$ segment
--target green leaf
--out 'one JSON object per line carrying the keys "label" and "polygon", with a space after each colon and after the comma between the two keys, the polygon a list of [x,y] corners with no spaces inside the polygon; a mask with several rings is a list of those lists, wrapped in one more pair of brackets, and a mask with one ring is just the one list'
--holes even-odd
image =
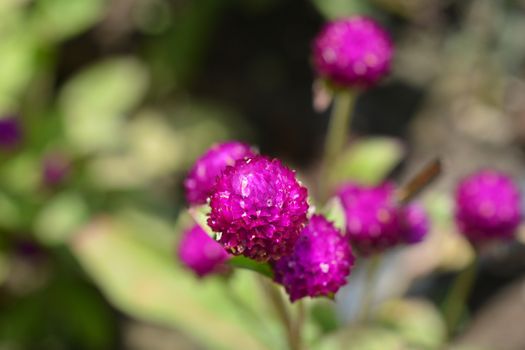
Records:
{"label": "green leaf", "polygon": [[237,256],[232,258],[228,261],[229,265],[234,267],[253,271],[272,279],[273,277],[273,270],[271,266],[267,263],[260,263],[251,259],[247,258],[243,256]]}
{"label": "green leaf", "polygon": [[37,0],[34,5],[30,20],[33,25],[33,28],[39,37],[55,41],[63,40],[78,34],[88,29],[100,20],[104,14],[104,10],[108,3],[106,0]]}
{"label": "green leaf", "polygon": [[404,150],[400,142],[394,139],[388,138],[368,138],[354,143],[345,151],[339,159],[338,164],[333,171],[335,181],[340,182],[352,180],[364,184],[376,184],[382,181],[386,176],[401,159],[404,154]]}
{"label": "green leaf", "polygon": [[89,213],[87,204],[82,196],[74,192],[67,192],[58,195],[49,201],[42,209],[36,218],[34,223],[35,235],[43,242],[47,244],[59,244],[63,243],[82,225],[87,221]]}
{"label": "green leaf", "polygon": [[37,45],[34,39],[23,30],[22,24],[18,23],[16,29],[10,34],[1,36],[0,45],[0,115],[9,112],[17,106],[21,96],[31,80],[35,71],[37,63]]}
{"label": "green leaf", "polygon": [[64,118],[66,134],[74,147],[81,152],[91,152],[115,147],[123,142],[124,137],[122,128],[126,114],[130,113],[144,97],[148,84],[148,75],[145,67],[139,62],[131,58],[114,58],[95,65],[83,71],[66,84],[59,96],[59,106]]}
{"label": "green leaf", "polygon": [[346,228],[346,217],[343,206],[342,206],[341,202],[338,197],[334,197],[329,200],[325,206],[322,211],[327,219],[333,223],[335,227],[344,232]]}
{"label": "green leaf", "polygon": [[22,223],[22,211],[18,202],[13,198],[5,193],[0,192],[0,226],[4,229],[14,229]]}
{"label": "green leaf", "polygon": [[215,234],[212,230],[207,223],[207,216],[210,210],[210,209],[209,205],[205,204],[197,207],[196,206],[189,208],[188,212],[189,214],[192,218],[210,237],[214,238]]}
{"label": "green leaf", "polygon": [[[84,268],[113,304],[120,309],[133,316],[147,321],[174,327],[187,332],[207,346],[216,349],[262,349],[275,348],[275,344],[266,346],[264,342],[271,342],[275,340],[276,333],[261,335],[262,329],[240,312],[238,307],[227,295],[227,289],[223,281],[217,278],[198,279],[178,265],[169,249],[157,249],[151,245],[145,245],[137,238],[139,234],[147,235],[151,228],[148,224],[142,226],[106,217],[96,221],[84,229],[71,244],[74,253]],[[257,313],[264,314],[264,308],[257,303],[263,298],[253,284],[253,280],[249,274],[238,271],[230,281],[232,290],[251,307],[255,308]]]}
{"label": "green leaf", "polygon": [[383,350],[387,349],[392,350],[400,350],[407,349],[403,340],[398,334],[389,330],[378,327],[354,327],[343,329],[336,333],[325,338],[312,349],[317,350],[330,350],[334,349],[357,350]]}
{"label": "green leaf", "polygon": [[0,175],[0,179],[3,185],[12,192],[27,195],[34,195],[40,183],[40,163],[37,157],[28,153],[23,153],[14,158],[10,159],[3,164]]}
{"label": "green leaf", "polygon": [[418,348],[425,349],[436,349],[441,348],[446,339],[446,330],[445,325],[438,310],[431,304],[422,300],[414,300],[407,299],[405,300],[394,300],[382,305],[377,314],[378,321],[383,324],[394,330],[404,338],[406,342]]}
{"label": "green leaf", "polygon": [[314,5],[324,17],[328,19],[332,19],[344,17],[357,14],[370,13],[371,9],[367,1],[357,0],[312,0]]}
{"label": "green leaf", "polygon": [[317,300],[313,305],[311,309],[311,317],[316,324],[324,334],[336,331],[340,324],[339,320],[337,318],[335,306],[336,308],[335,302],[328,300]]}

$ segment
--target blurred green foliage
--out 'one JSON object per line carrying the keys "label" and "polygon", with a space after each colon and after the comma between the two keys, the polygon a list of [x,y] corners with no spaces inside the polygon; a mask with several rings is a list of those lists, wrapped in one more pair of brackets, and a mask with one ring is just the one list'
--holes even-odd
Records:
{"label": "blurred green foliage", "polygon": [[[14,149],[0,151],[0,349],[113,349],[122,344],[121,322],[128,317],[184,331],[198,344],[214,349],[284,349],[284,338],[275,315],[266,316],[269,309],[256,279],[249,271],[238,270],[229,279],[213,278],[201,281],[181,268],[173,255],[180,230],[192,221],[184,214],[180,182],[186,169],[212,142],[233,138],[254,140],[256,133],[242,116],[240,106],[191,94],[196,81],[207,87],[208,79],[200,75],[204,65],[215,59],[207,54],[218,38],[216,29],[234,13],[242,13],[254,20],[286,3],[273,0],[202,0],[0,0],[0,115],[18,115],[23,127],[22,143]],[[518,2],[457,1],[345,0],[315,0],[292,5],[306,7],[314,26],[326,19],[357,13],[374,14],[394,28],[401,49],[392,75],[428,89],[430,96],[440,95],[443,86],[453,85],[453,92],[462,91],[462,82],[447,78],[472,75],[470,68],[481,62],[490,68],[486,84],[494,86],[521,70],[525,53],[523,11],[517,12]],[[333,303],[325,300],[315,305],[306,326],[306,339],[315,340],[313,349],[333,349],[342,344],[345,349],[441,349],[444,341],[442,322],[436,310],[425,304],[398,304],[379,313],[380,325],[364,329],[335,331],[338,325]],[[406,155],[404,145],[390,137],[358,138],[341,158],[333,174],[338,181],[350,179],[370,184],[383,180]],[[69,174],[58,186],[45,186],[41,166],[46,155],[56,152],[66,156],[71,165]],[[449,5],[461,12],[445,27],[440,20],[426,28],[426,37],[411,41],[428,11],[443,11]],[[340,227],[345,226],[339,203],[331,202],[325,212]],[[432,206],[440,222],[447,221],[451,205],[438,200]],[[269,38],[287,48],[291,46],[288,27],[281,38]],[[486,103],[497,103],[490,92],[473,97]],[[440,66],[435,60],[449,62]]]}

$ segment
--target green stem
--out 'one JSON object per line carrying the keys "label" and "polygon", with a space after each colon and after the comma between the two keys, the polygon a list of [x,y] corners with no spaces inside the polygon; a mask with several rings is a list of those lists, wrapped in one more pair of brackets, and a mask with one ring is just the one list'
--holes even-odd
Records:
{"label": "green stem", "polygon": [[465,311],[466,302],[473,286],[476,275],[476,259],[474,259],[463,271],[458,274],[444,302],[444,314],[445,320],[449,334],[453,334],[453,333],[460,322],[461,318]]}
{"label": "green stem", "polygon": [[361,307],[359,315],[359,320],[362,322],[367,322],[370,312],[374,299],[374,289],[376,282],[376,277],[380,267],[382,259],[382,254],[376,254],[371,257],[367,263],[366,269],[365,273],[366,273],[363,290]]}
{"label": "green stem", "polygon": [[257,276],[258,281],[265,293],[269,302],[273,308],[275,313],[277,317],[281,323],[285,331],[289,348],[291,350],[301,350],[301,345],[300,340],[295,334],[294,326],[290,315],[286,305],[279,290],[277,289],[276,285],[261,277],[262,276]]}
{"label": "green stem", "polygon": [[325,201],[328,197],[332,179],[331,173],[339,155],[343,151],[350,122],[353,107],[355,99],[355,92],[352,90],[342,90],[337,92],[334,98],[334,104],[332,108],[328,129],[325,142],[321,173],[322,182],[321,195]]}
{"label": "green stem", "polygon": [[293,340],[292,342],[296,347],[296,349],[302,349],[302,331],[304,324],[306,320],[306,308],[303,301],[300,299],[297,303],[297,313],[295,322],[293,326],[293,331],[292,336]]}

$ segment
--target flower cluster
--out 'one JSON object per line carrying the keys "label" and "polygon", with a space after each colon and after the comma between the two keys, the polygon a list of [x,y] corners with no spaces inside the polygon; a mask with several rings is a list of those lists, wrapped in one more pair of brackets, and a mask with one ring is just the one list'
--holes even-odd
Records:
{"label": "flower cluster", "polygon": [[[200,276],[216,271],[215,265],[224,263],[226,252],[232,255],[241,255],[260,262],[269,262],[274,270],[276,282],[282,284],[293,302],[307,296],[314,297],[334,295],[345,283],[354,261],[352,245],[362,254],[378,252],[400,243],[413,243],[421,241],[428,230],[428,220],[423,209],[414,203],[403,208],[395,202],[394,186],[388,183],[374,187],[367,187],[351,184],[343,185],[338,194],[346,211],[347,233],[346,237],[323,216],[316,213],[308,219],[307,189],[297,180],[295,172],[283,165],[281,161],[256,154],[241,156],[252,149],[248,146],[235,141],[215,146],[196,162],[186,180],[186,184],[194,180],[199,166],[206,169],[206,174],[215,174],[214,179],[201,178],[199,183],[205,186],[210,209],[207,224],[216,234],[216,243],[197,226],[189,231],[181,242],[180,251],[181,260]],[[211,255],[203,251],[211,242],[220,247],[221,255]],[[223,160],[237,158],[235,162],[209,161],[217,157]],[[230,146],[239,144],[246,152],[239,152],[240,148]],[[198,192],[197,187],[191,187],[194,193]],[[197,241],[198,230],[200,243],[192,243]],[[190,233],[195,237],[192,242]]]}
{"label": "flower cluster", "polygon": [[[185,232],[179,247],[179,259],[200,277],[220,271],[229,259],[240,255],[272,267],[275,281],[283,286],[292,302],[305,297],[333,296],[346,283],[354,262],[353,248],[362,256],[380,253],[399,245],[422,242],[429,230],[430,222],[424,208],[418,203],[399,203],[396,186],[389,181],[372,187],[351,183],[343,184],[336,193],[344,209],[345,225],[342,232],[320,214],[309,215],[308,190],[298,180],[295,173],[280,161],[257,153],[248,145],[234,140],[212,147],[196,161],[184,182],[187,201],[192,206],[207,204],[209,210],[207,224],[215,236],[215,241],[199,226],[195,226]],[[393,51],[392,42],[387,33],[373,19],[357,16],[331,22],[324,27],[313,43],[313,65],[318,75],[340,88],[366,88],[375,84],[389,72]],[[475,245],[490,239],[512,237],[521,221],[519,190],[509,177],[493,171],[482,171],[463,180],[457,188],[455,217],[460,231]]]}

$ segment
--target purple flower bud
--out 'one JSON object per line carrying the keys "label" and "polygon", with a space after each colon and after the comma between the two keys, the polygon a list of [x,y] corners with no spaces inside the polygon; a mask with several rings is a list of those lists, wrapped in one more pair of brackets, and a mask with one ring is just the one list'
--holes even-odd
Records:
{"label": "purple flower bud", "polygon": [[235,255],[242,255],[260,261],[277,260],[286,255],[290,254],[300,233],[307,219],[307,189],[298,182],[293,171],[282,165],[279,160],[260,156],[255,156],[251,158],[238,160],[234,167],[227,167],[217,181],[214,191],[210,198],[211,211],[208,221],[209,226],[218,234],[219,242],[231,253]]}
{"label": "purple flower bud", "polygon": [[356,16],[328,22],[313,41],[313,64],[316,71],[319,76],[328,80],[337,85],[345,87],[368,87],[373,85],[389,72],[393,51],[393,44],[387,32],[375,20],[362,16]]}
{"label": "purple flower bud", "polygon": [[282,258],[274,263],[275,281],[283,285],[289,295],[291,302],[307,296],[313,297],[326,296],[331,296],[337,292],[339,288],[346,284],[346,279],[354,262],[354,258],[347,240],[334,226],[321,215],[314,215],[307,226],[303,230],[297,242],[291,255]]}
{"label": "purple flower bud", "polygon": [[394,197],[394,186],[390,183],[386,183],[375,187],[369,187],[352,184],[346,184],[339,189],[338,193],[345,211],[346,220],[347,234],[353,246],[362,254],[367,255],[381,252],[402,242],[403,240],[403,221],[401,216],[403,212],[401,208],[397,204]]}
{"label": "purple flower bud", "polygon": [[52,153],[54,154],[49,154],[44,157],[42,167],[42,180],[45,185],[51,187],[56,186],[62,182],[68,175],[70,170],[70,165],[68,159],[64,155],[57,153]]}
{"label": "purple flower bud", "polygon": [[186,191],[186,197],[190,205],[205,204],[215,183],[217,177],[228,165],[233,166],[236,160],[255,155],[252,149],[246,144],[234,141],[218,144],[212,147],[203,155],[198,159],[193,167],[189,172],[187,177],[184,182],[184,186]]}
{"label": "purple flower bud", "polygon": [[429,219],[425,210],[423,206],[417,203],[413,203],[408,205],[404,208],[402,213],[403,235],[402,241],[407,244],[414,244],[423,241],[429,230],[430,224]]}
{"label": "purple flower bud", "polygon": [[196,225],[185,231],[178,247],[178,256],[182,263],[201,277],[214,273],[219,272],[224,266],[225,261],[228,260],[229,256],[222,246],[210,237],[199,225]]}
{"label": "purple flower bud", "polygon": [[9,117],[0,118],[0,149],[5,150],[11,150],[20,144],[22,137],[22,132],[21,128],[20,121],[17,117],[13,116],[7,116]]}
{"label": "purple flower bud", "polygon": [[484,170],[473,174],[461,181],[456,189],[455,198],[456,202],[455,219],[460,231],[472,242],[476,244],[489,240],[500,238],[512,238],[521,221],[520,200],[520,190],[510,177],[492,170]]}

